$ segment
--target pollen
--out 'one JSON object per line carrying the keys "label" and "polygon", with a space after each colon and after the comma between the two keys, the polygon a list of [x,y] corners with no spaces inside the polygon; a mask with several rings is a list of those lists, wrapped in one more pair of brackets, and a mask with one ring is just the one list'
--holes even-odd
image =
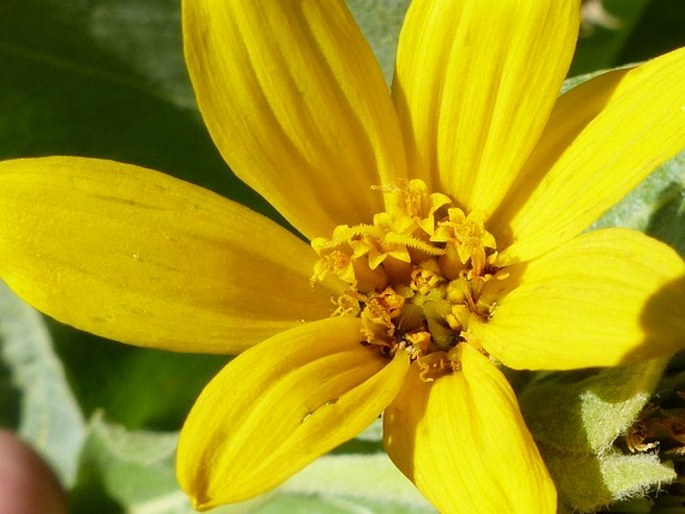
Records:
{"label": "pollen", "polygon": [[362,321],[361,342],[388,356],[404,350],[418,364],[423,381],[432,381],[442,375],[459,371],[461,365],[453,360],[451,350],[459,344],[471,344],[484,351],[469,335],[469,323],[475,317],[486,322],[497,306],[483,297],[482,291],[488,281],[506,278],[507,272],[496,267],[497,245],[494,236],[485,228],[485,213],[475,211],[466,213],[445,194],[430,193],[422,180],[412,180],[401,187],[380,187],[375,189],[385,196],[387,211],[375,214],[372,224],[351,226],[342,225],[335,228],[330,238],[317,238],[311,243],[319,258],[314,267],[313,282],[327,280],[332,276],[345,285],[345,291],[333,302],[337,306],[332,315],[350,315],[359,317]]}

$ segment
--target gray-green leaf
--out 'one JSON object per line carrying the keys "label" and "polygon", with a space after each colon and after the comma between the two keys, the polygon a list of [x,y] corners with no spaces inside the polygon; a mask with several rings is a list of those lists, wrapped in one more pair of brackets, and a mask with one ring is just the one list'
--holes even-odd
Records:
{"label": "gray-green leaf", "polygon": [[78,454],[85,434],[84,423],[81,412],[70,389],[61,363],[53,351],[51,338],[41,315],[18,299],[4,284],[0,281],[0,359],[5,365],[19,396],[20,409],[17,429],[21,436],[33,445],[52,465],[63,484],[68,485],[74,481]]}

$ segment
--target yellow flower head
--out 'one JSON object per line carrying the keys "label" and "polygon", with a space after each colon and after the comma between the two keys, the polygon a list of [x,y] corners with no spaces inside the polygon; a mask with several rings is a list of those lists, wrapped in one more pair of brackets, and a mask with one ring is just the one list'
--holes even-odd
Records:
{"label": "yellow flower head", "polygon": [[54,318],[100,335],[138,345],[192,352],[241,353],[209,383],[190,413],[180,436],[177,477],[199,510],[248,498],[274,487],[319,456],[351,438],[384,412],[384,444],[393,461],[441,512],[551,513],[556,509],[556,492],[500,366],[522,369],[566,369],[627,364],[671,353],[684,345],[685,265],[672,249],[641,234],[618,228],[581,233],[601,214],[685,144],[685,50],[674,51],[635,69],[610,72],[556,97],[569,65],[579,25],[580,0],[492,1],[413,0],[401,32],[394,81],[390,93],[371,52],[342,0],[185,0],[182,5],[186,58],[202,115],[219,150],[236,174],[273,204],[311,245],[257,214],[201,188],[147,169],[101,160],[59,157],[0,163],[0,275],[18,294]]}

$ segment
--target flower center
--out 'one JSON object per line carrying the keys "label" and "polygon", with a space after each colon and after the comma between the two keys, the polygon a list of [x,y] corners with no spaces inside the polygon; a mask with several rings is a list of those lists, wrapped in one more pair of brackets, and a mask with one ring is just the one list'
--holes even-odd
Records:
{"label": "flower center", "polygon": [[345,292],[336,299],[337,308],[333,314],[359,316],[362,321],[361,342],[388,356],[402,350],[419,363],[422,378],[428,381],[459,369],[459,363],[453,359],[451,350],[458,344],[469,343],[484,351],[469,335],[469,323],[474,317],[484,322],[491,317],[496,305],[482,294],[484,286],[489,280],[503,280],[508,274],[494,265],[497,251],[495,238],[485,229],[483,212],[466,213],[454,205],[448,196],[438,193],[431,194],[422,180],[413,180],[401,188],[380,188],[394,199],[392,208],[374,216],[373,224],[352,226],[342,225],[335,228],[331,238],[316,238],[311,245],[320,257],[314,268],[313,281],[323,281],[333,276],[346,284]]}

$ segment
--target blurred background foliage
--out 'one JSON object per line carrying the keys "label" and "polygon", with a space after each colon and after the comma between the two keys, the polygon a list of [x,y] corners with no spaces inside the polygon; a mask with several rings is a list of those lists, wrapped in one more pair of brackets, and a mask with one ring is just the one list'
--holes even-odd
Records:
{"label": "blurred background foliage", "polygon": [[[199,117],[183,62],[179,0],[1,0],[0,15],[0,159],[58,154],[106,158],[147,166],[205,186],[280,221],[284,221],[262,199],[233,176],[214,147]],[[187,506],[173,489],[172,441],[148,431],[177,431],[200,389],[227,361],[226,357],[175,354],[128,347],[106,341],[24,311],[4,292],[0,319],[0,423],[18,430],[46,453],[60,471],[64,483],[74,486],[73,512],[122,512],[147,503],[146,492],[169,499],[168,505],[144,512],[186,512]],[[685,44],[685,3],[681,0],[590,0],[584,3],[584,24],[570,75],[578,75],[646,59]],[[408,0],[348,0],[390,80],[396,38]],[[307,495],[295,486],[276,504],[272,498],[261,500],[249,507],[250,512],[294,512],[307,512]],[[43,433],[71,434],[73,446],[68,456],[51,453],[59,442],[37,437]],[[145,487],[132,493],[114,493],[134,487],[122,478],[127,472],[139,477],[163,476],[163,485],[141,479]],[[377,436],[350,443],[339,454],[379,449]],[[23,345],[21,330],[28,331],[35,340],[30,356],[16,353]],[[156,451],[140,458],[120,456],[141,445]],[[57,411],[43,417],[39,430],[33,423],[42,411],[51,411],[50,402]],[[409,493],[414,512],[428,509]],[[372,512],[389,512],[387,502],[370,507]],[[353,512],[342,503],[325,512]],[[15,319],[20,335],[10,329]],[[364,506],[378,501],[369,496]],[[80,462],[67,464],[79,454]],[[50,377],[38,383],[34,377]]]}

